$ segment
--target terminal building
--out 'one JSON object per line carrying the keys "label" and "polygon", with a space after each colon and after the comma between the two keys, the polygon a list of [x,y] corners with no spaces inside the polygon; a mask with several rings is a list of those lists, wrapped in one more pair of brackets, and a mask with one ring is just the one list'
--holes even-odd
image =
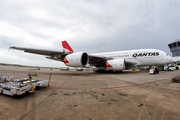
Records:
{"label": "terminal building", "polygon": [[177,40],[173,42],[168,44],[169,47],[171,52],[172,52],[172,57],[175,57],[180,56],[180,40]]}
{"label": "terminal building", "polygon": [[173,59],[173,63],[174,62],[179,65],[180,65],[180,39],[178,40],[177,40],[173,42],[168,44],[170,50],[172,54]]}

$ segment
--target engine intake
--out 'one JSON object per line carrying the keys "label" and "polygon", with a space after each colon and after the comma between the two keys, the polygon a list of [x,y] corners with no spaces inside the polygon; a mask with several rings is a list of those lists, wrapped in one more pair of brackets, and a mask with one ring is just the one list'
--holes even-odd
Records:
{"label": "engine intake", "polygon": [[87,53],[83,52],[75,52],[77,53],[73,53],[68,55],[64,57],[64,61],[65,65],[73,67],[83,67],[87,65],[88,63],[89,58]]}

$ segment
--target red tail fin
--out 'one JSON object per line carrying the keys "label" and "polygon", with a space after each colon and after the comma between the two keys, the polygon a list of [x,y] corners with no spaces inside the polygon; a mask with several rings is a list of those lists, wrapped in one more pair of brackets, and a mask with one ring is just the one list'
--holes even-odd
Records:
{"label": "red tail fin", "polygon": [[71,48],[67,42],[68,41],[62,41],[62,45],[64,49],[62,50],[64,51],[68,50],[68,52],[74,52],[72,48]]}

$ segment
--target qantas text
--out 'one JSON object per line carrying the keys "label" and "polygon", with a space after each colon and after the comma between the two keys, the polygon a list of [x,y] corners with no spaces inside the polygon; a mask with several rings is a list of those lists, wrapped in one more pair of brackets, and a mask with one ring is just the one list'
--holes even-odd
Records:
{"label": "qantas text", "polygon": [[151,56],[159,56],[159,52],[149,52],[145,53],[136,53],[131,56],[133,57],[138,57]]}

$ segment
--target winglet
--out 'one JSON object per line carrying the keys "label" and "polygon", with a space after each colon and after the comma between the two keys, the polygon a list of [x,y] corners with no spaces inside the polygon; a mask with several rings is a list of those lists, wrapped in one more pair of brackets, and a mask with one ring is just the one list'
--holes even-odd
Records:
{"label": "winglet", "polygon": [[64,49],[62,50],[64,51],[68,50],[70,52],[74,52],[72,48],[71,48],[67,42],[68,41],[62,41],[62,45]]}

